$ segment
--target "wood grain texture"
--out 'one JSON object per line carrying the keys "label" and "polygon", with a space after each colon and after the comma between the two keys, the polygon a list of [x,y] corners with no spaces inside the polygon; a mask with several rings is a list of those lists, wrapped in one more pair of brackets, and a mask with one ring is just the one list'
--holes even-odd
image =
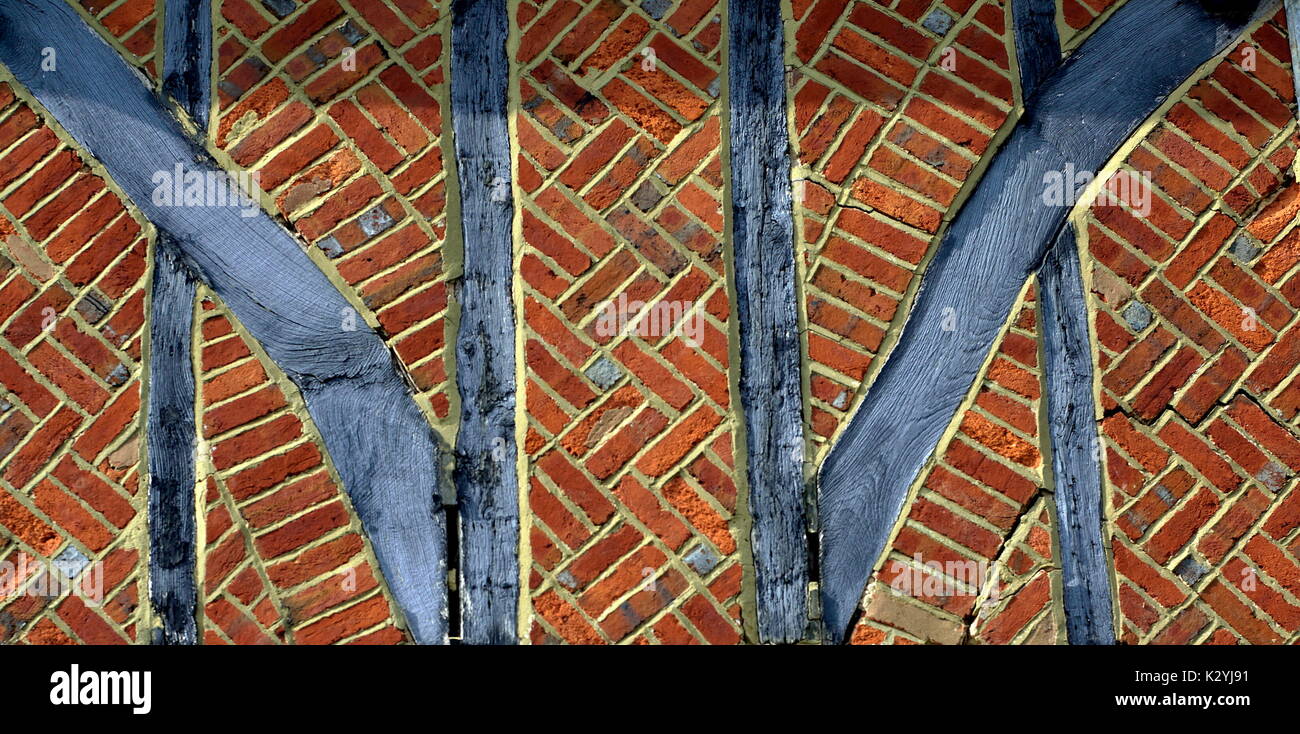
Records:
{"label": "wood grain texture", "polygon": [[793,643],[803,638],[807,622],[808,568],[803,474],[804,450],[800,365],[801,351],[795,284],[790,144],[787,123],[783,52],[783,27],[780,0],[730,0],[729,11],[730,160],[734,259],[740,344],[740,397],[746,428],[747,469],[759,639],[766,643]]}
{"label": "wood grain texture", "polygon": [[149,595],[161,628],[156,628],[153,643],[197,645],[197,625],[195,471],[195,380],[191,348],[196,283],[180,261],[175,243],[162,233],[157,237],[151,287],[147,435],[150,560],[149,564]]}
{"label": "wood grain texture", "polygon": [[[134,71],[61,0],[7,0],[0,4],[0,59],[61,125],[105,167],[112,178],[157,227],[175,241],[181,261],[219,296],[301,392],[372,543],[386,579],[415,639],[422,643],[446,642],[445,520],[438,497],[437,447],[431,429],[419,411],[395,358],[375,332],[363,326],[349,331],[351,306],[304,253],[295,239],[263,211],[225,206],[165,206],[154,202],[154,174],[178,170],[187,175],[220,171],[204,149],[188,138]],[[38,49],[48,46],[62,48],[56,72],[41,72]]]}
{"label": "wood grain texture", "polygon": [[1069,644],[1115,644],[1113,605],[1104,528],[1103,492],[1093,384],[1093,350],[1088,324],[1088,309],[1074,227],[1066,224],[1039,272],[1039,292],[1046,387],[1046,412],[1052,450],[1053,479],[1063,581],[1063,600]]}
{"label": "wood grain texture", "polygon": [[199,130],[207,130],[211,95],[212,34],[210,0],[165,0],[163,11],[164,34],[163,39],[163,93],[174,100],[194,121]]}
{"label": "wood grain texture", "polygon": [[1015,42],[1023,99],[1027,100],[1032,97],[1042,83],[1060,64],[1062,60],[1059,37],[1056,24],[1057,0],[1012,0],[1012,10],[1015,32]]}
{"label": "wood grain texture", "polygon": [[[195,288],[193,276],[180,264],[176,245],[165,233],[156,237],[150,301],[150,363],[148,401],[150,576],[150,598],[161,626],[154,641],[166,644],[197,644],[196,530],[195,509],[195,380],[191,350]],[[198,63],[191,49],[210,55],[211,22],[208,14],[190,16],[185,23],[173,22],[196,3],[191,0],[169,0],[166,11],[164,58],[164,95],[171,94],[192,119],[206,120],[210,85],[195,82],[198,74],[207,79],[208,65]]]}
{"label": "wood grain texture", "polygon": [[516,398],[516,361],[513,292],[513,198],[511,192],[511,145],[508,126],[509,67],[506,46],[509,22],[506,0],[480,0],[453,4],[452,33],[451,98],[457,172],[460,184],[464,254],[463,278],[459,288],[461,315],[457,344],[457,384],[462,401],[461,420],[457,435],[454,472],[460,521],[460,596],[463,641],[470,644],[511,644],[517,641],[519,504],[515,426]]}
{"label": "wood grain texture", "polygon": [[1043,82],[972,196],[961,209],[929,266],[899,342],[851,422],[821,468],[819,486],[821,528],[823,612],[828,640],[841,642],[870,575],[888,540],[914,479],[930,457],[979,370],[1027,276],[1036,269],[1059,232],[1071,206],[1043,203],[1044,175],[1071,165],[1077,170],[1098,171],[1146,117],[1200,65],[1237,38],[1251,17],[1212,12],[1194,0],[1148,0],[1126,3],[1061,66]]}
{"label": "wood grain texture", "polygon": [[[1061,553],[1067,638],[1073,644],[1115,644],[1112,616],[1112,597],[1104,539],[1101,474],[1092,385],[1092,348],[1088,326],[1087,304],[1074,229],[1066,225],[1039,270],[1041,330],[1045,353],[1046,402]],[[1029,98],[1062,61],[1055,21],[1056,0],[1014,0],[1015,37],[1024,100]]]}

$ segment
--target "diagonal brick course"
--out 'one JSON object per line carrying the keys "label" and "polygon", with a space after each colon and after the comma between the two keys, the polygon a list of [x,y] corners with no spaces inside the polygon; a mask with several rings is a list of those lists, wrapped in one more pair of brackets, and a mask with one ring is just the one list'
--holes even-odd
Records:
{"label": "diagonal brick course", "polygon": [[390,644],[408,640],[391,610],[392,603],[381,584],[377,565],[313,428],[301,419],[301,399],[259,350],[255,350],[214,295],[201,294],[196,319],[196,354],[203,355],[233,341],[240,348],[234,361],[204,366],[197,374],[202,395],[197,416],[203,496],[201,588],[205,644],[345,643]]}
{"label": "diagonal brick course", "polygon": [[[723,190],[719,114],[721,2],[685,2],[632,5],[603,1],[520,4],[517,89],[522,108],[517,118],[525,342],[526,401],[530,465],[532,642],[736,642],[740,639],[737,499],[733,476],[734,417],[730,407],[730,346],[721,200]],[[651,306],[624,334],[605,314],[639,315],[632,301]]]}
{"label": "diagonal brick course", "polygon": [[[725,185],[722,80],[722,0],[529,0],[510,4],[518,291],[525,474],[522,484],[527,595],[520,639],[535,643],[734,644],[748,641],[746,488],[739,481]],[[1079,219],[1095,341],[1107,518],[1121,641],[1132,644],[1293,644],[1300,633],[1300,352],[1295,103],[1285,20],[1269,19],[1169,101],[1114,162],[1123,173],[1150,175],[1151,198],[1092,204]],[[141,368],[151,229],[11,81],[0,80],[0,459],[0,560],[28,569],[0,593],[0,640],[50,644],[146,642],[151,621],[140,604],[144,495],[139,474]],[[214,0],[215,113],[209,138],[228,168],[257,171],[269,205],[356,308],[338,320],[376,324],[411,378],[429,423],[448,444],[455,438],[454,340],[461,255],[443,244],[456,227],[457,184],[445,169],[449,3],[442,0]],[[787,58],[806,360],[807,431],[820,461],[888,355],[935,245],[1018,111],[1008,4],[1000,0],[790,0]],[[194,335],[201,442],[202,630],[209,644],[406,642],[404,631],[301,400],[212,295],[205,293]],[[1044,393],[1032,279],[976,385],[919,482],[851,634],[854,644],[1063,644],[1048,447],[1041,428]],[[76,0],[72,4],[132,64],[156,79],[160,10],[155,0]],[[48,585],[47,563],[76,568],[102,568],[105,603],[14,592]],[[1059,0],[1057,24],[1068,52],[1100,28],[1123,0]],[[997,577],[992,587],[964,575],[973,564]]]}
{"label": "diagonal brick course", "polygon": [[892,543],[886,560],[867,589],[861,616],[851,635],[851,644],[984,643],[1059,644],[1065,635],[1059,597],[1060,571],[1055,565],[1055,508],[1045,488],[1044,457],[1040,449],[1043,402],[1035,287],[1031,285],[1015,309],[967,407],[955,417],[950,438],[941,445]]}
{"label": "diagonal brick course", "polygon": [[1285,548],[1290,532],[1285,518],[1295,490],[1297,431],[1291,351],[1297,306],[1287,244],[1294,221],[1295,100],[1293,86],[1282,83],[1290,66],[1284,18],[1278,15],[1260,26],[1193,84],[1186,97],[1170,106],[1124,161],[1124,170],[1150,173],[1153,185],[1149,218],[1129,201],[1122,206],[1093,206],[1088,216],[1095,328],[1099,338],[1105,450],[1123,640],[1133,643],[1275,643],[1295,640],[1295,586],[1289,574],[1296,562]]}
{"label": "diagonal brick course", "polygon": [[318,265],[355,297],[356,313],[341,315],[377,325],[406,367],[433,424],[450,437],[454,393],[449,384],[448,321],[448,283],[459,272],[453,256],[445,251],[447,182],[442,141],[446,84],[443,42],[448,2],[415,0],[388,8],[377,3],[316,0],[298,3],[282,18],[263,4],[244,0],[217,0],[221,15],[213,31],[217,66],[215,142],[240,168],[261,173],[260,183],[295,232],[308,244]]}
{"label": "diagonal brick course", "polygon": [[[138,217],[10,81],[0,83],[0,129],[5,130],[0,160],[9,172],[0,190],[0,238],[0,367],[4,388],[0,403],[0,561],[24,569],[0,595],[0,640],[38,643],[122,644],[145,638],[140,614],[142,503],[140,465],[141,356],[144,318],[145,264],[151,239]],[[71,578],[81,585],[70,589],[61,578]]]}
{"label": "diagonal brick course", "polygon": [[906,315],[915,279],[968,180],[1012,110],[1013,94],[1006,6],[999,2],[914,3],[818,0],[794,3],[791,87],[798,169],[794,173],[799,246],[803,265],[811,403],[809,428],[821,457],[860,399],[878,356],[888,350],[887,337]]}

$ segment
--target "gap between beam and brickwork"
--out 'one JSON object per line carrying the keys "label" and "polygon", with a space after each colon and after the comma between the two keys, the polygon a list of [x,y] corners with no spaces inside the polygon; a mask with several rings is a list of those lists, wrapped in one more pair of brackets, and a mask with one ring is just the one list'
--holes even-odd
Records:
{"label": "gap between beam and brickwork", "polygon": [[1077,49],[1071,61],[1044,79],[981,182],[956,217],[929,268],[898,343],[837,445],[831,450],[819,473],[823,616],[829,642],[842,642],[868,579],[882,555],[913,480],[924,467],[976,375],[1026,278],[1042,263],[1065,222],[1071,205],[1047,206],[1041,201],[1043,175],[1072,165],[1077,170],[1099,170],[1150,115],[1204,63],[1227,48],[1253,20],[1258,3],[1236,3],[1230,7],[1206,0],[1148,0],[1125,4]]}
{"label": "gap between beam and brickwork", "polygon": [[520,504],[516,426],[516,325],[514,320],[512,155],[509,128],[509,60],[507,54],[509,19],[506,0],[456,0],[452,6],[450,86],[456,172],[460,190],[463,273],[457,292],[461,315],[456,345],[456,381],[461,399],[461,419],[457,433],[453,476],[456,487],[460,545],[459,592],[463,643],[474,644],[514,644],[518,638]]}
{"label": "gap between beam and brickwork", "polygon": [[729,148],[735,280],[740,349],[739,394],[744,415],[748,493],[759,640],[765,643],[794,643],[804,638],[808,618],[807,599],[809,577],[804,494],[804,442],[800,335],[797,304],[790,146],[785,92],[784,25],[781,0],[731,0],[728,9],[728,61],[730,105]]}
{"label": "gap between beam and brickwork", "polygon": [[[200,141],[188,135],[120,56],[62,0],[12,0],[0,3],[0,60],[58,124],[96,159],[113,181],[175,247],[178,260],[197,278],[208,284],[298,388],[344,483],[411,634],[419,643],[444,644],[447,638],[445,521],[438,486],[438,450],[432,431],[417,406],[394,356],[373,329],[342,330],[336,316],[350,305],[304,252],[296,240],[265,212],[223,205],[172,207],[153,201],[155,173],[179,171],[181,176],[227,177]],[[59,47],[58,71],[41,71],[41,56],[32,49]]]}

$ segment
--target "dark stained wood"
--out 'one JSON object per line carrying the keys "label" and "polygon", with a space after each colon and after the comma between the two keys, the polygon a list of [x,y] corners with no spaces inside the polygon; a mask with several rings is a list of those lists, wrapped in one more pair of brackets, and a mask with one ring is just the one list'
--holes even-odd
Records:
{"label": "dark stained wood", "polygon": [[819,479],[823,612],[828,640],[842,642],[869,577],[885,547],[913,481],[930,456],[976,376],[1024,282],[1044,258],[1069,212],[1070,202],[1056,206],[1043,203],[1044,175],[1071,165],[1077,170],[1097,171],[1146,118],[1201,64],[1232,42],[1251,19],[1239,13],[1213,14],[1193,0],[1147,0],[1126,3],[1042,84],[976,190],[958,214],[926,273],[900,340],[844,434],[821,468]]}
{"label": "dark stained wood", "polygon": [[1088,310],[1074,228],[1066,224],[1039,272],[1039,300],[1042,317],[1041,332],[1044,345],[1047,413],[1051,447],[1053,479],[1068,641],[1072,644],[1115,644],[1113,605],[1104,528],[1103,491],[1093,386],[1093,351],[1088,324]]}
{"label": "dark stained wood", "polygon": [[153,641],[162,644],[197,644],[198,595],[195,580],[196,557],[195,462],[195,380],[191,350],[195,281],[179,260],[175,245],[164,235],[159,235],[155,247],[155,261],[151,282],[147,438],[150,555],[149,560],[149,595],[160,626]]}
{"label": "dark stained wood", "polygon": [[200,130],[207,130],[211,92],[212,36],[210,0],[166,0],[163,10],[164,33],[163,38],[163,93],[174,100],[193,119]]}
{"label": "dark stained wood", "polygon": [[1012,0],[1012,10],[1015,28],[1015,44],[1024,99],[1029,99],[1041,84],[1061,63],[1061,50],[1056,24],[1057,0]]}
{"label": "dark stained wood", "polygon": [[[149,385],[148,400],[150,579],[150,599],[161,626],[155,640],[167,644],[197,644],[197,622],[195,486],[195,382],[191,349],[195,287],[193,276],[180,264],[176,244],[163,233],[155,241],[155,262],[151,281]],[[169,0],[165,8],[164,95],[172,95],[180,107],[205,130],[209,98],[208,65],[197,60],[211,58],[211,27],[206,0]]]}
{"label": "dark stained wood", "polygon": [[[445,518],[439,501],[437,448],[432,431],[414,402],[396,359],[374,331],[363,326],[349,331],[351,306],[307,257],[294,237],[262,211],[219,205],[174,207],[154,203],[154,175],[174,171],[201,174],[220,172],[205,150],[188,137],[137,75],[63,0],[6,0],[0,4],[0,59],[62,126],[104,166],[111,177],[157,227],[174,241],[182,264],[211,287],[300,390],[371,541],[387,581],[415,639],[423,644],[446,642]],[[41,72],[39,48],[59,47],[57,72]]]}
{"label": "dark stained wood", "polygon": [[[1087,307],[1073,227],[1066,225],[1039,271],[1040,300],[1045,361],[1046,400],[1063,574],[1065,579],[1063,604],[1069,641],[1074,644],[1113,644],[1112,598],[1103,539],[1102,490],[1092,388],[1092,352],[1087,323]],[[1013,9],[1023,97],[1028,99],[1061,62],[1055,20],[1055,0],[1014,0]]]}
{"label": "dark stained wood", "polygon": [[[1066,224],[1039,271],[1040,303],[1043,322],[1040,328],[1045,351],[1046,401],[1062,565],[1065,580],[1063,601],[1068,639],[1073,644],[1114,644],[1111,589],[1103,537],[1102,490],[1092,385],[1092,350],[1088,327],[1087,304],[1073,227]],[[1055,19],[1056,0],[1013,0],[1016,43],[1024,99],[1028,99],[1061,62]]]}
{"label": "dark stained wood", "polygon": [[515,329],[513,295],[513,199],[511,193],[511,146],[508,127],[509,68],[506,47],[509,19],[505,0],[454,3],[452,25],[451,98],[457,172],[460,184],[464,254],[463,278],[458,291],[461,315],[457,344],[457,383],[462,402],[454,472],[459,516],[462,641],[471,644],[513,644],[517,639],[519,504],[515,426],[516,394]]}
{"label": "dark stained wood", "polygon": [[803,473],[804,451],[800,365],[801,351],[795,284],[790,144],[787,124],[783,52],[783,29],[780,0],[731,0],[729,7],[729,35],[730,143],[734,257],[740,341],[740,398],[745,420],[749,494],[759,639],[767,643],[793,643],[803,638],[807,622],[808,567]]}

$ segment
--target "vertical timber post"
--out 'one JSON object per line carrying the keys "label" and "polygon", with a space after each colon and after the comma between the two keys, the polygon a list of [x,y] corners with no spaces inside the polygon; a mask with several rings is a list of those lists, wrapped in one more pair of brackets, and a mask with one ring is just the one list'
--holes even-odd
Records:
{"label": "vertical timber post", "polygon": [[[166,233],[156,233],[150,315],[150,361],[148,401],[149,522],[150,552],[149,594],[162,627],[156,641],[166,644],[197,644],[198,593],[196,588],[195,429],[194,407],[196,390],[191,348],[196,281],[180,261],[178,252]],[[167,0],[164,10],[163,96],[171,97],[205,133],[210,99],[211,16],[208,0]]]}
{"label": "vertical timber post", "polygon": [[[173,247],[192,277],[209,285],[296,386],[328,450],[412,637],[422,645],[447,642],[446,525],[439,497],[438,446],[425,416],[420,412],[394,355],[374,329],[340,330],[335,314],[350,305],[279,221],[260,210],[249,213],[221,203],[172,207],[154,201],[153,173],[161,170],[206,177],[227,173],[160,102],[159,95],[63,0],[0,1],[0,61],[46,110],[104,169]],[[58,74],[41,73],[39,56],[28,52],[52,36],[78,49],[61,59]]]}
{"label": "vertical timber post", "polygon": [[1291,65],[1293,73],[1293,83],[1299,96],[1300,94],[1300,0],[1285,0],[1284,4],[1288,36],[1288,40],[1291,53]]}
{"label": "vertical timber post", "polygon": [[1030,98],[1041,84],[1061,64],[1061,53],[1059,37],[1056,26],[1056,12],[1057,0],[1013,0],[1012,9],[1015,31],[1014,35],[1023,99]]}
{"label": "vertical timber post", "polygon": [[[1093,383],[1092,350],[1088,325],[1087,299],[1074,227],[1066,222],[1039,270],[1041,329],[1045,359],[1046,409],[1055,496],[1056,523],[1060,540],[1067,638],[1071,644],[1115,644],[1112,601],[1104,533],[1103,496]],[[1023,98],[1028,100],[1061,63],[1055,0],[1013,0],[1015,38]]]}
{"label": "vertical timber post", "polygon": [[212,23],[210,0],[165,0],[164,19],[163,95],[172,99],[192,118],[201,134],[206,134],[211,96]]}
{"label": "vertical timber post", "polygon": [[[935,450],[983,364],[1024,282],[1045,261],[1073,207],[1042,204],[1042,183],[1047,173],[1067,169],[1099,171],[1141,124],[1206,61],[1227,47],[1268,3],[1233,0],[1146,0],[1125,3],[1025,100],[1025,112],[992,159],[978,186],[956,215],[929,266],[895,348],[820,469],[818,481],[822,610],[829,641],[844,640],[865,588],[904,508],[909,488]],[[957,329],[944,329],[944,322],[952,312],[961,314]]]}
{"label": "vertical timber post", "polygon": [[457,342],[457,384],[462,402],[461,422],[457,435],[453,476],[457,491],[459,518],[462,641],[471,644],[512,644],[517,637],[519,504],[515,430],[516,386],[515,323],[513,313],[513,205],[509,125],[509,64],[506,48],[509,20],[506,0],[457,0],[453,3],[451,82],[452,120],[457,171],[460,183],[464,254],[463,277],[459,290],[461,318]]}
{"label": "vertical timber post", "polygon": [[1103,494],[1093,381],[1092,348],[1088,325],[1087,304],[1073,225],[1066,223],[1039,272],[1047,411],[1063,582],[1064,606],[1068,640],[1071,644],[1115,644],[1111,589],[1104,532]]}
{"label": "vertical timber post", "polygon": [[176,249],[165,233],[159,232],[155,241],[149,340],[148,432],[149,508],[149,592],[152,606],[162,626],[153,641],[162,644],[197,644],[198,598],[195,577],[196,556],[195,463],[195,384],[191,348],[194,301],[196,294],[196,282],[181,263]]}
{"label": "vertical timber post", "polygon": [[740,347],[740,394],[746,429],[747,466],[759,637],[763,643],[794,643],[803,638],[807,621],[808,568],[803,469],[805,454],[802,415],[801,345],[797,311],[790,148],[786,103],[782,0],[730,0],[728,62],[730,101],[730,150],[734,255]]}

